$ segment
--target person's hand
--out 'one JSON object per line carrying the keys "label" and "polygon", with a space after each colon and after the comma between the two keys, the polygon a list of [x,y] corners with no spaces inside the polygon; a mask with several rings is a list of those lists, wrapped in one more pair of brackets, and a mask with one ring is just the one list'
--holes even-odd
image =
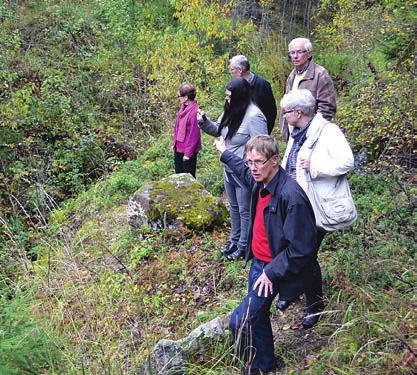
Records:
{"label": "person's hand", "polygon": [[188,161],[190,158],[184,155],[183,157],[183,161]]}
{"label": "person's hand", "polygon": [[208,119],[207,118],[204,112],[200,109],[198,109],[197,112],[197,120],[199,123],[204,122]]}
{"label": "person's hand", "polygon": [[214,141],[214,145],[220,153],[221,155],[226,149],[226,147],[224,138],[220,137],[220,138]]}
{"label": "person's hand", "polygon": [[258,296],[261,296],[264,292],[264,295],[265,299],[268,295],[268,291],[271,295],[273,292],[273,285],[272,283],[267,276],[264,271],[263,272],[256,281],[254,285],[253,290],[256,290],[259,286],[258,292]]}
{"label": "person's hand", "polygon": [[304,158],[300,158],[300,164],[301,168],[302,168],[308,171],[310,170],[310,159]]}

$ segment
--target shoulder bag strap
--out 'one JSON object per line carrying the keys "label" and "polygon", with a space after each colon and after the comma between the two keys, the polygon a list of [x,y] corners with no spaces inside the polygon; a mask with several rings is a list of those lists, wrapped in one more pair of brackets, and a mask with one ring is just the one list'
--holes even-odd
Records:
{"label": "shoulder bag strap", "polygon": [[[310,136],[306,141],[306,147],[310,150],[309,153],[309,160],[311,157],[311,155],[324,128],[328,123],[329,122],[325,122],[318,127],[313,135]],[[307,174],[307,182],[311,183],[311,176],[309,171]]]}

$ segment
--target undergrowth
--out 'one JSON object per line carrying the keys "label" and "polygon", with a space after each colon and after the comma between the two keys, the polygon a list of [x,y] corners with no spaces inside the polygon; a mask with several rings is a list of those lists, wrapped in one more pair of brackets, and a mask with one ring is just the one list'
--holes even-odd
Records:
{"label": "undergrowth", "polygon": [[[244,286],[246,280],[240,264],[224,264],[216,250],[226,242],[227,227],[211,234],[172,233],[168,230],[157,233],[138,233],[126,224],[126,206],[128,198],[142,185],[173,173],[172,153],[169,146],[170,134],[166,134],[140,157],[121,166],[107,179],[99,182],[52,213],[49,225],[34,250],[38,257],[31,270],[37,277],[25,279],[37,288],[46,315],[50,317],[51,325],[65,337],[70,344],[64,354],[68,373],[84,371],[91,373],[132,373],[143,364],[158,339],[165,337],[180,338],[196,326],[232,309],[238,302],[235,294],[237,285]],[[222,191],[222,175],[218,158],[211,145],[211,139],[204,138],[205,151],[200,154],[196,177],[217,194]]]}
{"label": "undergrowth", "polygon": [[291,358],[287,364],[289,373],[293,373],[294,369],[302,369],[303,373],[310,374],[334,373],[339,374],[393,374],[397,373],[410,374],[415,370],[415,352],[417,341],[415,333],[416,307],[416,242],[412,240],[415,226],[415,204],[411,198],[414,189],[392,175],[357,175],[351,175],[350,182],[359,214],[358,221],[351,230],[327,235],[319,257],[324,275],[325,293],[328,299],[325,315],[316,330],[327,338],[327,343],[319,352],[313,353],[303,361],[301,366],[296,364],[297,357],[281,348],[280,353],[285,357]]}
{"label": "undergrowth", "polygon": [[[175,116],[174,94],[180,81],[192,78],[199,87],[199,102],[212,119],[218,116],[225,81],[230,77],[225,69],[230,52],[248,53],[255,70],[270,76],[276,93],[282,88],[286,75],[282,40],[262,38],[263,46],[247,36],[253,31],[252,23],[233,25],[213,1],[206,7],[197,1],[145,2],[115,0],[71,6],[72,2],[26,2],[0,5],[4,51],[1,68],[3,156],[1,209],[20,213],[5,220],[1,217],[0,267],[0,374],[131,374],[136,373],[160,338],[180,339],[200,324],[233,310],[245,293],[247,271],[240,262],[224,263],[217,251],[227,240],[228,224],[211,233],[138,233],[126,224],[126,204],[129,196],[144,184],[173,173],[169,123]],[[308,333],[296,329],[303,312],[282,317],[272,313],[278,352],[285,363],[281,373],[330,374],[411,374],[416,372],[416,292],[415,189],[410,182],[414,164],[412,114],[412,41],[415,12],[410,1],[363,2],[347,1],[320,2],[321,22],[314,32],[321,61],[335,77],[340,96],[339,125],[344,126],[357,149],[363,147],[372,163],[367,174],[349,176],[359,215],[358,221],[350,230],[326,236],[320,256],[327,300],[326,312],[315,329]],[[188,374],[238,374],[238,366],[231,361],[228,345],[221,342],[210,351],[189,360]],[[208,136],[203,137],[204,146],[198,158],[197,179],[214,195],[222,194],[222,169]],[[55,201],[79,194],[58,207]],[[389,169],[392,174],[371,173]],[[203,33],[195,33],[196,21]],[[71,59],[62,59],[62,52]]]}
{"label": "undergrowth", "polygon": [[3,286],[0,292],[0,373],[3,375],[10,375],[50,373],[59,373],[61,358],[61,351],[63,347],[63,341],[56,337],[53,331],[47,325],[45,319],[40,316],[35,307],[29,308],[30,303],[38,303],[27,293],[14,290],[14,295],[12,296],[7,293],[13,289]]}
{"label": "undergrowth", "polygon": [[[126,204],[129,196],[144,184],[173,172],[172,157],[169,147],[169,135],[165,135],[141,157],[123,165],[108,178],[53,212],[49,226],[35,249],[39,260],[29,265],[30,273],[21,279],[37,292],[39,319],[49,319],[50,327],[68,343],[60,353],[67,373],[132,373],[144,363],[159,338],[179,339],[185,336],[198,325],[233,310],[245,293],[247,269],[242,268],[242,262],[224,263],[217,250],[227,241],[227,226],[212,233],[195,234],[173,233],[168,230],[157,233],[145,233],[140,236],[126,223]],[[416,344],[415,329],[415,243],[414,238],[415,214],[413,196],[416,190],[396,175],[353,174],[349,178],[360,218],[351,229],[326,236],[320,255],[328,303],[325,314],[313,334],[320,346],[309,344],[300,331],[292,344],[281,345],[291,339],[288,332],[278,327],[276,351],[286,363],[282,373],[302,372],[311,374],[334,373],[413,373],[407,359]],[[193,359],[188,366],[189,374],[238,374],[236,364],[232,363],[222,342],[210,352]],[[205,151],[199,161],[196,177],[201,181],[215,181],[210,187],[217,194],[221,189],[221,172],[217,156],[210,146],[211,140],[204,137]],[[220,170],[216,178],[210,177],[211,168]]]}
{"label": "undergrowth", "polygon": [[[126,224],[125,212],[127,199],[140,185],[156,177],[153,171],[166,175],[172,172],[171,153],[166,151],[167,137],[136,161],[127,163],[112,175],[53,215],[47,241],[38,247],[39,259],[32,270],[38,275],[39,296],[54,328],[60,331],[70,344],[64,352],[68,372],[111,373],[132,373],[145,362],[155,343],[161,338],[179,339],[185,336],[195,327],[233,309],[245,293],[247,271],[240,262],[224,263],[217,250],[227,240],[227,230],[193,235],[164,231],[140,236]],[[413,373],[407,358],[416,343],[415,330],[415,245],[410,240],[414,234],[414,189],[395,175],[366,175],[354,174],[349,178],[360,217],[352,229],[327,235],[320,256],[325,282],[325,293],[328,300],[326,312],[314,332],[321,346],[304,343],[302,334],[292,345],[277,346],[277,352],[285,362],[283,373],[303,372],[312,374],[333,373]],[[211,352],[195,358],[188,365],[189,374],[231,374],[239,372],[221,342]],[[276,333],[280,343],[289,339],[288,333],[281,330]],[[158,161],[158,169],[138,167],[151,164],[152,159]],[[133,183],[120,185],[125,177]],[[120,189],[117,194],[110,194],[116,186]],[[198,169],[198,178],[205,175]]]}

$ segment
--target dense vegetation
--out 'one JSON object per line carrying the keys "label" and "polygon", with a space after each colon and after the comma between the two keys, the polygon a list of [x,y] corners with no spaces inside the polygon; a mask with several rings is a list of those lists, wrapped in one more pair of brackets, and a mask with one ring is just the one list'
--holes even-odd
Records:
{"label": "dense vegetation", "polygon": [[[343,127],[355,150],[368,158],[360,173],[350,178],[360,217],[352,230],[327,237],[321,257],[325,275],[328,312],[312,336],[322,344],[311,349],[285,343],[276,347],[287,363],[284,371],[320,374],[381,373],[412,373],[416,355],[415,187],[411,184],[415,171],[413,91],[415,74],[413,63],[416,15],[412,0],[330,0],[308,3],[308,13],[300,1],[252,1],[158,0],[140,2],[135,0],[0,1],[0,160],[0,374],[43,373],[134,373],[160,337],[180,338],[197,325],[231,309],[244,291],[246,271],[237,264],[223,264],[214,250],[226,240],[227,227],[213,233],[173,235],[167,232],[149,233],[141,238],[125,224],[126,199],[144,183],[171,174],[170,131],[177,106],[175,95],[179,82],[191,81],[197,84],[199,104],[215,117],[221,111],[224,85],[229,78],[226,62],[233,53],[247,53],[255,70],[271,80],[278,100],[290,68],[285,58],[286,39],[311,29],[316,59],[328,68],[334,78],[339,96],[337,122]],[[221,194],[221,170],[209,139],[204,139],[204,150],[199,160],[198,178],[213,194]],[[226,374],[237,373],[224,351],[213,349],[213,353],[190,364],[190,374]],[[314,4],[313,18],[307,17]]]}

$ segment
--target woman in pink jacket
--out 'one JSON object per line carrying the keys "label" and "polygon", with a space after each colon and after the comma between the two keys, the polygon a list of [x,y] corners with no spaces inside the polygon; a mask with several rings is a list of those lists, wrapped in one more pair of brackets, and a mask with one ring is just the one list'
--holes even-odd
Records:
{"label": "woman in pink jacket", "polygon": [[194,85],[187,83],[180,85],[178,92],[178,97],[181,105],[177,115],[176,122],[174,130],[172,147],[174,151],[174,159],[175,173],[190,173],[194,178],[196,173],[197,154],[201,149],[201,136],[200,129],[197,122],[197,115],[198,105],[195,100],[196,92]]}

